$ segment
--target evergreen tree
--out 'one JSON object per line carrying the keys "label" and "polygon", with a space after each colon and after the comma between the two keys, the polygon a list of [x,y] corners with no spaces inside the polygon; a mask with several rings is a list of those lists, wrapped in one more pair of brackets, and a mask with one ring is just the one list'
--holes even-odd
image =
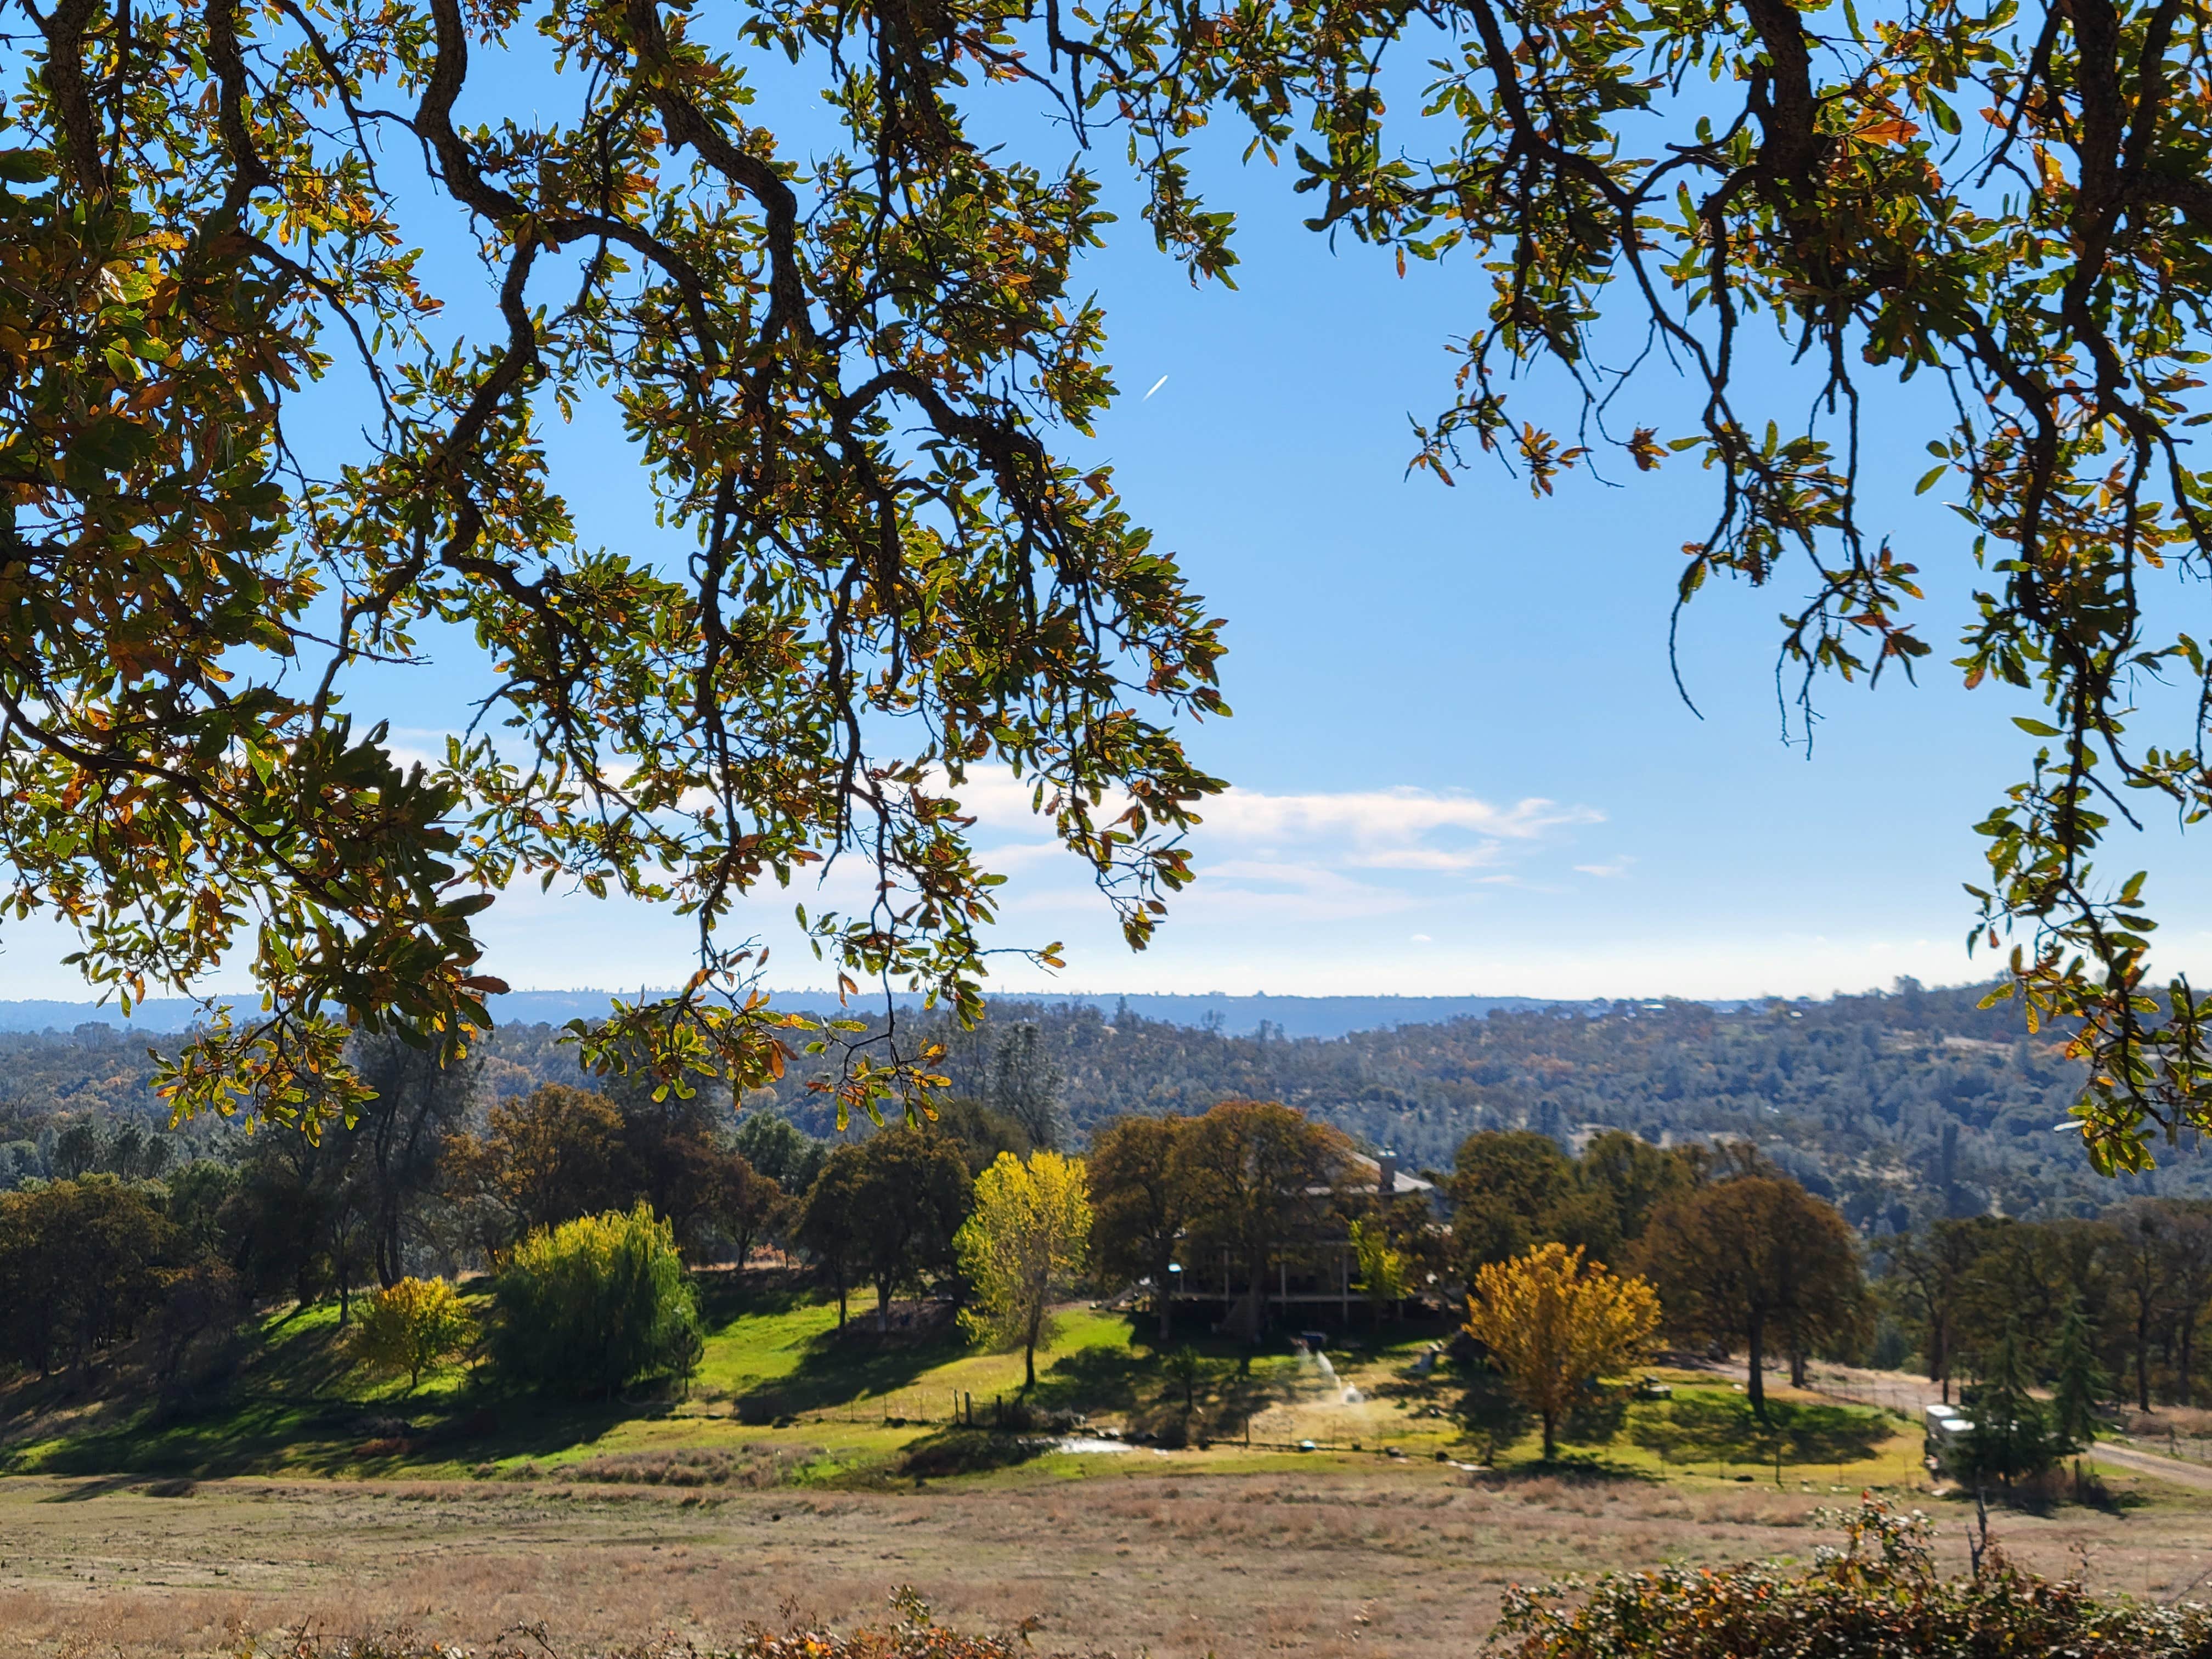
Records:
{"label": "evergreen tree", "polygon": [[2057,1450],[2079,1450],[2094,1443],[2098,1425],[2097,1405],[2110,1395],[2111,1379],[2098,1361],[2079,1295],[2070,1304],[2057,1334],[2055,1354],[2055,1388],[2051,1409],[2051,1428]]}
{"label": "evergreen tree", "polygon": [[2046,1470],[2060,1454],[2063,1443],[2053,1432],[2044,1405],[2031,1393],[2032,1376],[2016,1328],[2008,1324],[1993,1354],[1972,1404],[1973,1427],[1966,1437],[1961,1470],[1971,1480],[1994,1479],[2005,1487]]}
{"label": "evergreen tree", "polygon": [[997,1046],[992,1071],[991,1106],[1019,1124],[1035,1147],[1053,1151],[1068,1143],[1066,1120],[1059,1099],[1064,1076],[1040,1041],[1039,1027],[1026,1022],[1006,1032]]}

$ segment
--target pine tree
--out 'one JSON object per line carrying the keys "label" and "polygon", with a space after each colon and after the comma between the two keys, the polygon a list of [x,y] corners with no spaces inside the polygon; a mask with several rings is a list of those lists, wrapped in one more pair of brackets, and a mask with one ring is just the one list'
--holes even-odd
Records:
{"label": "pine tree", "polygon": [[991,1103],[1022,1126],[1036,1147],[1053,1151],[1065,1145],[1069,1139],[1066,1118],[1058,1097],[1064,1077],[1041,1042],[1037,1025],[1024,1022],[1007,1032],[997,1045],[992,1072]]}
{"label": "pine tree", "polygon": [[2017,1480],[2047,1470],[2061,1451],[2061,1443],[2052,1431],[2045,1407],[2031,1392],[2033,1377],[2015,1327],[2008,1323],[1978,1387],[1972,1406],[1973,1425],[1964,1448],[1963,1469],[1970,1480],[1994,1479],[2008,1488]]}
{"label": "pine tree", "polygon": [[2050,1415],[2057,1450],[2079,1451],[2094,1443],[2098,1427],[2097,1406],[2111,1393],[2111,1378],[2099,1363],[2079,1296],[2075,1297],[2058,1330],[2055,1354],[2055,1387]]}

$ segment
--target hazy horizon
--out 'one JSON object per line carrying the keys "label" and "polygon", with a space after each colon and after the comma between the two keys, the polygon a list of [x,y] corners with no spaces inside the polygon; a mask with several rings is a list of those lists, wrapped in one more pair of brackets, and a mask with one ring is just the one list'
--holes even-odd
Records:
{"label": "hazy horizon", "polygon": [[[1355,1031],[1433,1023],[1503,1010],[1560,1008],[1672,1000],[1727,1007],[1765,1001],[1767,994],[1742,998],[1667,998],[1665,994],[1625,999],[1566,999],[1453,994],[1293,994],[1083,990],[1071,988],[1036,993],[997,992],[990,999],[1000,1003],[1089,1004],[1109,1014],[1119,1003],[1148,1020],[1197,1027],[1212,1013],[1230,1035],[1249,1035],[1263,1019],[1285,1036],[1339,1036]],[[126,1020],[113,1005],[62,998],[0,999],[0,1032],[67,1031],[80,1024],[96,1023],[153,1033],[183,1030],[199,1005],[187,998],[149,999]],[[491,1000],[491,1012],[498,1023],[526,1024],[590,1017],[614,995],[675,989],[675,986],[647,986],[623,991],[590,987],[514,992]],[[838,994],[818,986],[777,992],[775,1000],[788,1009],[834,1006]],[[879,997],[852,999],[857,1012],[883,1006]],[[921,1000],[913,994],[898,993],[897,1006],[912,1008]],[[1833,995],[1865,995],[1893,988],[1869,988]],[[1823,1001],[1828,998],[1784,997],[1793,1002]]]}

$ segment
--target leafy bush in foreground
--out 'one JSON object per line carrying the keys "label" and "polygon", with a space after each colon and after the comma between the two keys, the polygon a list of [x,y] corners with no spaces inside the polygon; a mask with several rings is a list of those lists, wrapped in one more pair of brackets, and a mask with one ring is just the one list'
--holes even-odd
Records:
{"label": "leafy bush in foreground", "polygon": [[1843,1549],[1821,1549],[1808,1569],[1759,1563],[1709,1571],[1671,1567],[1604,1575],[1576,1601],[1577,1583],[1510,1592],[1496,1636],[1497,1649],[1516,1659],[1873,1659],[1926,1655],[1954,1659],[2065,1654],[2071,1659],[2184,1659],[2212,1654],[2212,1610],[2193,1603],[2173,1608],[2098,1602],[2076,1583],[2048,1581],[2011,1565],[1992,1549],[1972,1577],[1944,1578],[1934,1569],[1930,1522],[1918,1512],[1900,1516],[1877,1500],[1864,1498],[1857,1510],[1840,1518],[1848,1539]]}
{"label": "leafy bush in foreground", "polygon": [[702,1344],[696,1306],[669,1225],[642,1203],[629,1212],[610,1212],[535,1232],[517,1247],[494,1287],[499,1319],[491,1346],[495,1364],[502,1376],[526,1385],[609,1395],[641,1377],[688,1375],[696,1364]]}

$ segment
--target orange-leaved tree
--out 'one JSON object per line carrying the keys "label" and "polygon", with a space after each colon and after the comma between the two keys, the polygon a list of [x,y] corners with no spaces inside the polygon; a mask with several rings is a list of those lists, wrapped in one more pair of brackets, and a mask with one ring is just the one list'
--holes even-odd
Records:
{"label": "orange-leaved tree", "polygon": [[1541,1419],[1545,1460],[1554,1456],[1559,1419],[1595,1378],[1631,1364],[1643,1355],[1660,1322],[1660,1301],[1646,1279],[1614,1274],[1599,1263],[1586,1262],[1583,1249],[1550,1242],[1514,1259],[1482,1267],[1475,1276],[1465,1329],[1486,1346],[1516,1395]]}

